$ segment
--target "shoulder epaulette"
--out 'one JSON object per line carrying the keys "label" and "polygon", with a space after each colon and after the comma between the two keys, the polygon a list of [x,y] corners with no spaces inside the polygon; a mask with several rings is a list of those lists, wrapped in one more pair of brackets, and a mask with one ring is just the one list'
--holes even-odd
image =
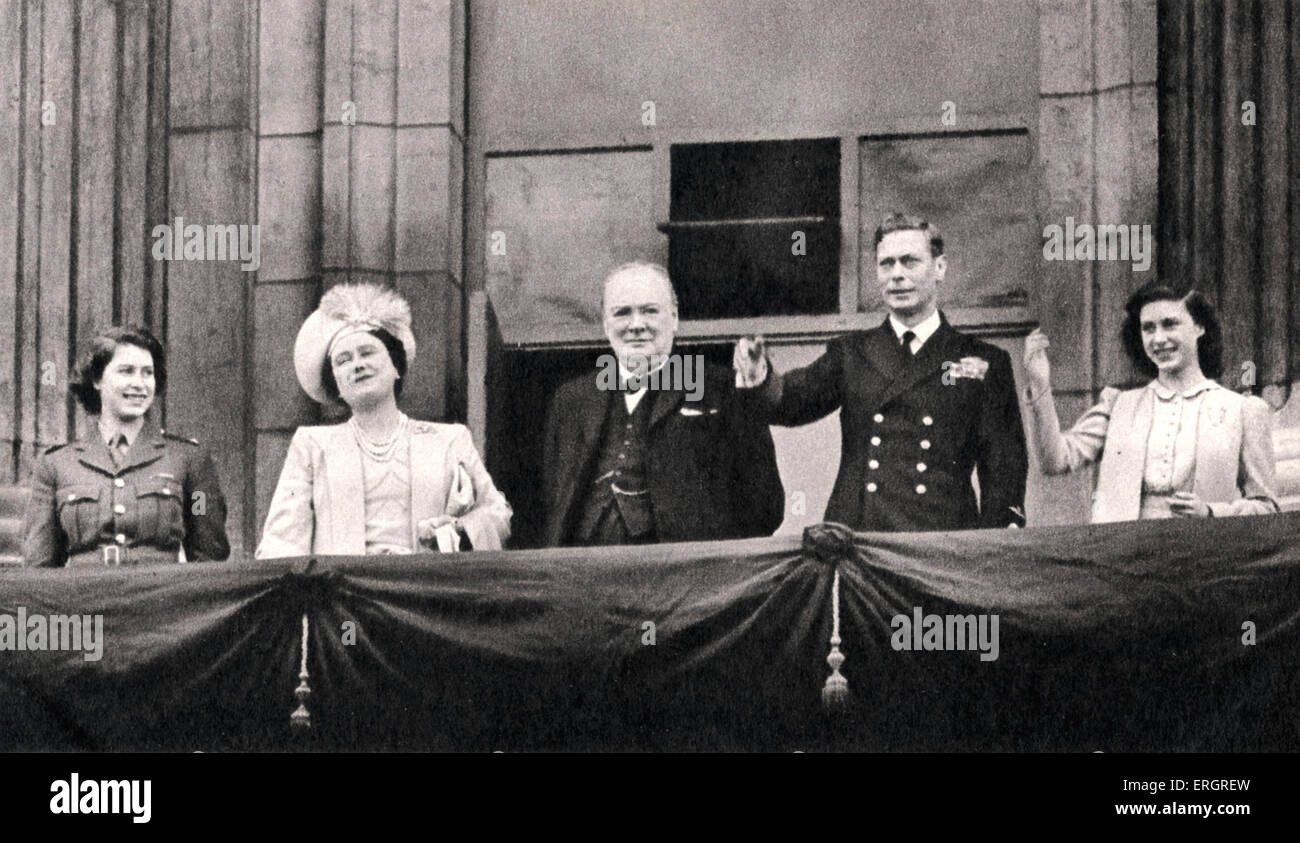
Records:
{"label": "shoulder epaulette", "polygon": [[198,440],[192,438],[170,433],[165,430],[160,430],[159,433],[167,439],[183,442],[193,445],[198,446],[199,444]]}

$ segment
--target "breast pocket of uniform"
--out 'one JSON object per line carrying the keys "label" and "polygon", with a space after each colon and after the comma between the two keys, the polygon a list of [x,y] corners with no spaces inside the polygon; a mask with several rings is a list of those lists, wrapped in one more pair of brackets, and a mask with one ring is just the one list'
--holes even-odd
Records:
{"label": "breast pocket of uniform", "polygon": [[137,486],[137,501],[141,538],[148,538],[161,543],[179,542],[183,537],[184,533],[181,491],[176,482],[159,479],[152,479]]}
{"label": "breast pocket of uniform", "polygon": [[73,545],[89,540],[96,532],[100,516],[100,507],[101,489],[93,486],[63,488],[59,493],[58,503],[59,509],[59,521],[62,529]]}

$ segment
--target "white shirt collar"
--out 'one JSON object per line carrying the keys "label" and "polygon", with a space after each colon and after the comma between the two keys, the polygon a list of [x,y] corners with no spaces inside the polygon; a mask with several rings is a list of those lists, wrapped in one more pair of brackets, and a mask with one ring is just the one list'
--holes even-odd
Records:
{"label": "white shirt collar", "polygon": [[[635,390],[627,389],[623,391],[623,396],[628,413],[633,413],[648,390],[649,376],[663,368],[669,358],[666,353],[651,370],[646,372],[640,388]],[[628,383],[632,378],[632,373],[626,368],[622,359],[620,357],[618,365],[621,383]]]}
{"label": "white shirt collar", "polygon": [[[618,361],[618,367],[621,383],[627,383],[633,379],[633,373],[625,366],[621,357]],[[651,375],[663,368],[668,359],[668,355],[666,354],[649,370],[642,376],[646,379]],[[648,383],[648,380],[643,380],[643,384],[639,390],[626,390],[626,392],[633,393],[639,393],[646,389],[645,383]]]}
{"label": "white shirt collar", "polygon": [[918,349],[935,333],[942,324],[937,308],[931,315],[914,327],[907,327],[891,313],[889,317],[889,321],[898,341],[901,343],[903,334],[910,330],[915,335]]}
{"label": "white shirt collar", "polygon": [[[1183,391],[1181,396],[1185,399],[1191,399],[1204,390],[1220,387],[1217,382],[1209,378]],[[1177,394],[1174,390],[1167,388],[1156,380],[1151,380],[1149,386],[1161,400],[1168,401],[1173,399]]]}

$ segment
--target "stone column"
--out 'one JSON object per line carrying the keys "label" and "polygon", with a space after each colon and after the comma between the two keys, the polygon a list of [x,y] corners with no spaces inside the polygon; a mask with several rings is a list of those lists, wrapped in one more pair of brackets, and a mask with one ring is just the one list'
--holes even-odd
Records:
{"label": "stone column", "polygon": [[[1040,224],[1064,225],[1068,216],[1077,223],[1150,225],[1153,238],[1157,232],[1157,0],[1040,0],[1040,158],[1044,171],[1044,195],[1040,200]],[[1145,272],[1135,271],[1129,261],[1043,261],[1039,321],[1052,342],[1053,384],[1061,422],[1068,426],[1094,402],[1102,386],[1124,383],[1131,376],[1117,340],[1125,301],[1133,290],[1157,276],[1156,260]],[[1087,522],[1093,478],[1086,474],[1078,477],[1046,478],[1039,486],[1039,500],[1028,502],[1036,524]],[[1038,472],[1037,460],[1031,455],[1031,472]]]}

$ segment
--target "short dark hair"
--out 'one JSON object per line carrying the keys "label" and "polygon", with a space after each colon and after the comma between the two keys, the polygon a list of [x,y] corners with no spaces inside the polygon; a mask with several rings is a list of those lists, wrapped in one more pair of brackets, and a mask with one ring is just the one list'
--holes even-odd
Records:
{"label": "short dark hair", "polygon": [[938,257],[944,254],[944,241],[939,229],[933,224],[918,216],[895,212],[887,215],[875,230],[873,246],[878,246],[885,235],[898,231],[917,230],[928,235],[932,257]]}
{"label": "short dark hair", "polygon": [[1222,331],[1214,307],[1204,295],[1194,289],[1182,294],[1166,284],[1155,282],[1142,287],[1129,298],[1125,306],[1126,318],[1121,329],[1121,340],[1124,351],[1138,371],[1147,377],[1153,378],[1158,375],[1158,368],[1146,353],[1142,339],[1140,317],[1142,308],[1148,304],[1160,301],[1182,302],[1195,323],[1204,329],[1204,334],[1198,339],[1197,352],[1200,368],[1206,377],[1216,379],[1222,374]]}
{"label": "short dark hair", "polygon": [[152,357],[155,383],[155,398],[165,393],[167,380],[166,357],[163,346],[148,329],[140,326],[111,326],[87,340],[75,366],[68,389],[89,415],[99,415],[102,410],[101,396],[95,384],[100,381],[107,366],[121,345],[133,345],[149,352]]}
{"label": "short dark hair", "polygon": [[[401,342],[383,328],[375,328],[365,332],[380,340],[387,350],[399,377],[394,386],[395,397],[400,399],[407,370],[407,359],[405,349]],[[328,354],[322,362],[322,385],[327,396],[333,401],[340,402],[341,398],[337,383],[332,370],[332,360]]]}

